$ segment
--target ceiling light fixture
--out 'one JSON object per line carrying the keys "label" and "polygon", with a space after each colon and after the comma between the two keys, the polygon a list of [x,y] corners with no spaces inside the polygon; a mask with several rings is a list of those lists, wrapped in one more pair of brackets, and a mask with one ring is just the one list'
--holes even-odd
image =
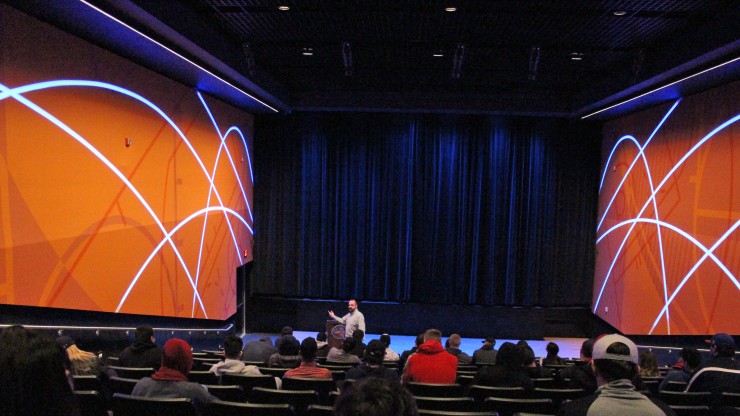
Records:
{"label": "ceiling light fixture", "polygon": [[285,4],[282,4],[278,6],[278,9],[282,11],[286,11],[290,10],[290,8],[289,6]]}
{"label": "ceiling light fixture", "polygon": [[302,50],[302,55],[307,56],[313,56],[314,52],[314,48],[310,47],[304,47]]}
{"label": "ceiling light fixture", "polygon": [[446,7],[445,10],[447,12],[451,12],[449,13],[457,11],[457,8],[453,6],[449,7]]}
{"label": "ceiling light fixture", "polygon": [[623,10],[617,10],[613,12],[614,17],[615,16],[623,16],[627,14],[627,11]]}
{"label": "ceiling light fixture", "polygon": [[570,59],[574,61],[582,61],[584,56],[584,53],[578,52],[571,52],[570,55]]}
{"label": "ceiling light fixture", "polygon": [[444,57],[444,51],[441,49],[434,51],[432,55],[434,57]]}

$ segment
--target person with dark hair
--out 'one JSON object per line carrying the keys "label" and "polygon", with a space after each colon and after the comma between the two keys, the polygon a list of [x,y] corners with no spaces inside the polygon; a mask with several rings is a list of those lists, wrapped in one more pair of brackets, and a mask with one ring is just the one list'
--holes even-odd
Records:
{"label": "person with dark hair", "polygon": [[385,333],[380,336],[379,340],[386,345],[385,356],[384,361],[391,361],[395,362],[400,360],[400,355],[394,351],[390,348],[391,342],[391,338],[389,334]]}
{"label": "person with dark hair", "polygon": [[64,366],[69,360],[64,351],[52,340],[18,325],[14,325],[5,329],[0,337],[0,374],[2,378],[0,385],[0,416],[76,416],[80,414],[72,389],[69,369]]}
{"label": "person with dark hair", "polygon": [[355,348],[356,341],[352,338],[346,338],[343,342],[341,350],[340,348],[332,347],[329,352],[327,356],[327,362],[341,363],[350,364],[356,364],[360,362],[360,358],[351,353]]}
{"label": "person with dark hair", "polygon": [[317,333],[316,339],[317,343],[317,359],[326,359],[326,358],[331,347],[330,346],[327,341],[327,333],[322,331]]}
{"label": "person with dark hair", "polygon": [[284,326],[281,330],[280,335],[275,341],[275,346],[278,351],[280,350],[281,343],[285,341],[291,342],[291,337],[293,337],[294,339],[293,333],[294,331],[292,327],[288,326]]}
{"label": "person with dark hair", "polygon": [[203,385],[188,381],[188,375],[193,365],[192,349],[186,341],[176,338],[172,338],[165,343],[162,354],[161,367],[150,377],[143,378],[136,383],[131,394],[134,396],[172,398],[187,398],[192,399],[194,406],[199,410],[215,399]]}
{"label": "person with dark hair", "polygon": [[451,354],[458,358],[458,365],[468,365],[472,363],[472,357],[460,350],[461,338],[459,334],[451,334],[447,341],[448,346],[446,347],[446,351]]}
{"label": "person with dark hair", "polygon": [[335,406],[335,416],[417,416],[418,412],[415,401],[407,389],[403,388],[400,383],[380,377],[368,377],[346,387],[337,399]]}
{"label": "person with dark hair", "polygon": [[683,348],[680,353],[679,359],[673,369],[666,374],[659,387],[660,392],[668,387],[668,383],[672,381],[688,383],[695,368],[697,368],[701,363],[701,356],[698,350],[694,348]]}
{"label": "person with dark hair", "polygon": [[301,362],[301,358],[299,354],[300,344],[296,338],[292,335],[285,335],[280,339],[282,340],[279,344],[277,353],[273,354],[268,361],[268,367],[293,368],[299,366]]}
{"label": "person with dark hair", "polygon": [[534,390],[534,384],[531,378],[527,374],[525,369],[522,365],[523,361],[522,348],[510,342],[505,342],[501,346],[496,357],[495,365],[491,366],[483,366],[479,368],[474,379],[474,384],[498,387],[521,387],[528,391]]}
{"label": "person with dark hair", "polygon": [[639,354],[639,375],[642,377],[656,377],[660,376],[660,372],[658,366],[657,358],[652,351],[645,351]]}
{"label": "person with dark hair", "polygon": [[246,361],[255,362],[261,362],[266,366],[270,357],[271,356],[279,351],[277,349],[273,344],[272,339],[268,336],[264,336],[256,340],[247,342],[242,351],[242,359]]}
{"label": "person with dark hair", "polygon": [[563,404],[558,415],[569,416],[631,415],[652,416],[676,415],[674,411],[666,404],[658,400],[649,398],[636,390],[631,381],[637,376],[639,359],[636,345],[626,337],[616,334],[599,337],[594,344],[592,355],[592,366],[597,379],[598,389],[595,394]]}
{"label": "person with dark hair", "polygon": [[155,340],[153,328],[149,325],[141,325],[135,329],[135,339],[131,346],[127,347],[119,354],[119,358],[117,362],[118,366],[126,367],[149,368],[159,368],[162,357],[162,350],[155,344]]}
{"label": "person with dark hair", "polygon": [[497,351],[494,347],[496,343],[495,337],[489,336],[482,341],[483,345],[480,349],[474,351],[472,359],[472,364],[477,365],[493,365],[496,361]]}
{"label": "person with dark hair", "polygon": [[238,336],[232,335],[228,335],[224,341],[224,361],[219,362],[211,366],[209,371],[214,373],[218,376],[220,376],[224,373],[232,373],[256,375],[261,375],[259,369],[253,365],[247,365],[241,360],[242,354],[242,340]]}
{"label": "person with dark hair", "polygon": [[290,377],[303,378],[332,379],[332,375],[331,371],[325,368],[318,367],[315,361],[318,348],[316,340],[311,337],[306,337],[300,345],[300,355],[302,359],[300,366],[296,368],[289,370],[284,374],[283,378]]}
{"label": "person with dark hair", "polygon": [[363,342],[365,334],[363,330],[357,330],[353,332],[352,337],[355,341],[355,347],[351,353],[361,359],[362,359],[364,355],[364,351],[367,345]]}
{"label": "person with dark hair", "polygon": [[436,329],[428,329],[424,335],[424,343],[417,348],[417,352],[409,357],[403,372],[403,381],[405,385],[411,382],[446,384],[451,384],[455,382],[457,375],[457,369],[458,361],[456,357],[446,351],[441,344],[441,332]]}
{"label": "person with dark hair", "polygon": [[383,363],[385,356],[386,344],[379,340],[371,340],[364,352],[364,360],[360,365],[347,371],[345,378],[348,380],[357,380],[369,377],[379,377],[386,378],[390,380],[398,382],[400,379],[397,371],[385,367]]}
{"label": "person with dark hair", "polygon": [[535,355],[533,349],[528,345],[517,345],[517,348],[519,348],[522,359],[521,364],[525,371],[528,377],[533,378],[543,378],[544,376],[543,368],[536,362]]}
{"label": "person with dark hair", "polygon": [[546,347],[547,355],[542,361],[542,365],[566,365],[565,360],[558,356],[559,350],[559,346],[553,342],[549,342]]}
{"label": "person with dark hair", "polygon": [[595,341],[594,339],[587,339],[582,344],[580,351],[580,360],[573,365],[562,369],[555,374],[555,379],[564,384],[569,388],[582,388],[588,393],[593,393],[597,389],[596,379],[591,366],[593,345]]}
{"label": "person with dark hair", "polygon": [[352,337],[353,332],[361,329],[365,333],[366,329],[364,316],[358,309],[358,302],[354,299],[350,299],[348,302],[348,313],[341,318],[335,315],[333,311],[329,310],[328,312],[330,317],[345,326],[345,338]]}
{"label": "person with dark hair", "polygon": [[403,370],[407,361],[409,357],[417,351],[419,346],[423,344],[424,340],[424,333],[417,335],[414,346],[409,350],[403,351],[400,357],[399,362],[399,369]]}
{"label": "person with dark hair", "polygon": [[692,392],[709,391],[714,393],[727,392],[740,393],[740,363],[734,359],[736,346],[733,337],[726,333],[717,333],[709,340],[712,357],[706,362],[698,366],[688,384],[686,391]]}

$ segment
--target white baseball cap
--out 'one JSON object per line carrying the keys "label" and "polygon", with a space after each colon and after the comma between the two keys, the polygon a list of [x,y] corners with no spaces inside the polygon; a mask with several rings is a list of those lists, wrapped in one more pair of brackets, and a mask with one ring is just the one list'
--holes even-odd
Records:
{"label": "white baseball cap", "polygon": [[[618,334],[610,334],[608,335],[603,335],[596,339],[593,348],[592,359],[605,359],[631,362],[635,364],[639,364],[639,358],[637,346],[630,339]],[[615,342],[623,343],[629,348],[630,354],[626,355],[621,354],[607,353],[607,348]]]}

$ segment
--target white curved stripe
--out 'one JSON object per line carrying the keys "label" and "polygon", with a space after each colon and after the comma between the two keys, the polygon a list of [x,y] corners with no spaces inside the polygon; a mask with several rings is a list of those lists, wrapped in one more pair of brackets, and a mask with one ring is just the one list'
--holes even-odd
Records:
{"label": "white curved stripe", "polygon": [[[129,286],[122,297],[116,311],[118,313],[127,299],[131,291],[138,281],[141,275],[151,261],[167,241],[171,241],[171,236],[188,223],[199,216],[199,215],[214,211],[221,211],[232,214],[242,222],[246,226],[248,225],[245,219],[237,212],[230,208],[224,207],[206,207],[195,212],[176,225],[171,231],[165,233],[165,237],[155,248],[142,265],[140,269],[132,280]],[[190,281],[192,288],[197,294],[197,288],[191,278]]]}
{"label": "white curved stripe", "polygon": [[[85,147],[111,170],[130,190],[141,203],[163,233],[167,232],[156,214],[136,188],[121,171],[90,143],[75,131],[45,110],[29,100],[0,84],[0,90],[3,90],[0,96],[5,93],[48,120],[64,131]],[[184,269],[189,281],[193,284],[193,281],[184,261],[173,241],[168,238],[166,241],[172,246],[174,252]],[[207,317],[207,313],[200,297],[197,293],[198,300],[205,316]]]}

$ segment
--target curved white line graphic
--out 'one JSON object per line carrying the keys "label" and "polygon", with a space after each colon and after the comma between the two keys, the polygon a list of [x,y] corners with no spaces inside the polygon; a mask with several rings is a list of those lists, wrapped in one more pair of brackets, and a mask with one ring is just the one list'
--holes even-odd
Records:
{"label": "curved white line graphic", "polygon": [[[80,80],[55,80],[11,88],[0,84],[0,100],[12,97],[35,112],[48,120],[67,133],[86,148],[102,162],[127,186],[149,213],[162,232],[168,237],[162,241],[169,243],[183,268],[194,291],[193,306],[191,317],[195,315],[195,304],[199,303],[205,317],[208,317],[200,295],[197,289],[198,275],[194,281],[180,253],[161,222],[143,197],[123,173],[90,143],[68,126],[39,106],[22,96],[28,92],[60,87],[72,86],[100,88],[113,91],[130,97],[144,104],[153,110],[169,124],[177,133],[191,152],[210,184],[208,200],[213,193],[221,205],[214,209],[226,208],[213,182],[213,178],[218,162],[218,156],[214,166],[214,171],[213,175],[209,175],[199,156],[186,137],[172,120],[157,106],[145,98],[133,92],[114,85],[96,81]],[[235,175],[240,182],[240,187],[243,197],[246,201],[249,208],[247,197],[227,147],[226,152],[235,170]],[[227,222],[239,259],[239,248],[234,231],[228,219]],[[253,230],[243,217],[235,213],[240,220],[253,235]],[[120,306],[124,303],[130,291],[129,289],[123,296],[116,312],[120,311]],[[225,147],[224,138],[217,129],[222,142],[219,152]],[[239,133],[247,150],[246,142],[238,129],[233,128]],[[204,236],[200,243],[201,251],[204,244]],[[198,273],[200,268],[200,254],[198,264]]]}
{"label": "curved white line graphic", "polygon": [[[684,155],[670,170],[656,188],[651,188],[651,194],[635,218],[640,219],[645,210],[652,200],[655,205],[655,196],[678,168],[699,148],[716,134],[740,119],[740,115],[736,115],[718,126],[700,140],[688,151]],[[596,313],[600,301],[613,269],[625,245],[637,223],[634,219],[629,221],[623,222],[612,228],[598,238],[596,244],[597,244],[608,234],[617,228],[625,225],[631,223],[630,227],[623,239],[616,253],[604,279],[603,283],[594,306],[593,312]],[[657,324],[665,312],[668,327],[668,332],[670,335],[670,318],[668,312],[668,307],[678,292],[676,291],[670,297],[665,299],[665,304],[662,310],[650,331],[651,334]],[[726,273],[733,283],[738,286],[737,280],[715,256],[705,250],[705,255],[695,266],[691,273],[708,257],[712,257]],[[667,296],[667,289],[666,285],[664,257],[662,243],[662,239],[659,235],[662,276],[663,274],[664,296]],[[656,219],[652,221],[658,228],[660,234],[660,226],[668,226],[668,224],[660,221],[657,217],[659,211],[655,207]],[[620,184],[621,187],[635,162],[634,161],[625,175]],[[689,273],[677,290],[681,288],[690,274]],[[599,225],[600,227],[606,215],[606,211]],[[669,112],[673,111],[678,102],[676,102]],[[725,237],[715,244],[715,247],[724,240]],[[642,153],[647,144],[641,148],[640,153]],[[619,187],[612,198],[612,202],[619,189]],[[665,121],[668,114],[666,114],[661,123]],[[615,147],[623,141],[624,137],[619,141]],[[642,222],[651,222],[644,218]],[[606,173],[608,165],[607,163],[604,173]],[[612,149],[613,154],[616,149]],[[734,225],[732,229],[737,228]],[[635,157],[636,160],[640,155]]]}

